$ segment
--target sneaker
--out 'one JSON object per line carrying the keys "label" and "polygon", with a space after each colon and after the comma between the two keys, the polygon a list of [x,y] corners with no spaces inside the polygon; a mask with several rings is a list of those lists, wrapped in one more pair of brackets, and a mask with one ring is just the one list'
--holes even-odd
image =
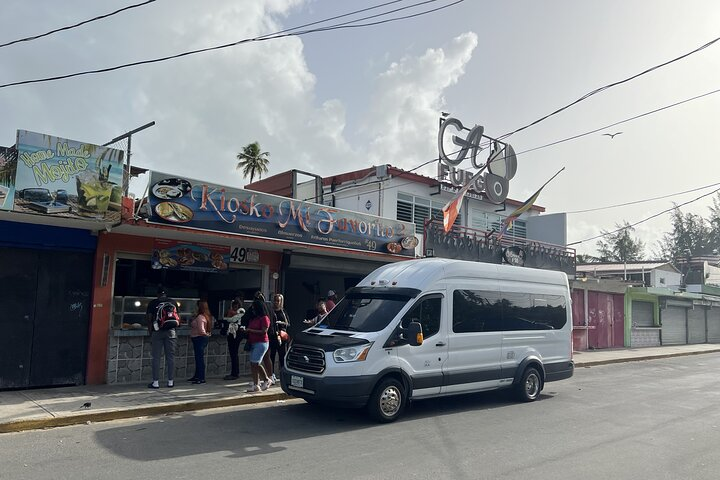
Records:
{"label": "sneaker", "polygon": [[193,382],[199,380],[195,377],[192,377],[186,380],[189,382]]}
{"label": "sneaker", "polygon": [[271,380],[268,380],[268,381],[260,383],[260,390],[264,391],[268,389],[269,388],[271,384]]}
{"label": "sneaker", "polygon": [[174,381],[172,380],[168,380],[167,385],[168,388],[173,388],[174,386]]}
{"label": "sneaker", "polygon": [[148,388],[155,389],[159,389],[159,383],[153,382],[152,382],[148,384]]}
{"label": "sneaker", "polygon": [[200,384],[204,384],[207,382],[204,380],[196,380],[191,383],[195,385]]}
{"label": "sneaker", "polygon": [[273,384],[277,384],[278,382],[278,380],[275,374],[273,374],[271,379],[272,383]]}
{"label": "sneaker", "polygon": [[237,380],[238,378],[238,376],[232,375],[226,375],[226,376],[222,378],[225,380]]}
{"label": "sneaker", "polygon": [[256,385],[252,384],[246,391],[248,393],[255,393],[260,391],[260,387]]}

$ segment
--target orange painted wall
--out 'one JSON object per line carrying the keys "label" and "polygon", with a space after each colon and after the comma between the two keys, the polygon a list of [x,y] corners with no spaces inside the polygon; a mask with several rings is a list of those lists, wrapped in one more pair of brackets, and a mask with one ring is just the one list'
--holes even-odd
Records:
{"label": "orange painted wall", "polygon": [[[152,252],[154,239],[150,237],[143,237],[112,233],[101,231],[98,236],[98,241],[94,267],[94,279],[88,350],[86,384],[106,384],[107,360],[112,309],[113,283],[116,253],[120,252],[140,254],[149,256]],[[259,263],[268,266],[271,274],[280,271],[282,256],[281,252],[270,252],[261,250]],[[104,255],[108,255],[109,267],[106,286],[101,286],[103,261]],[[202,243],[212,243],[206,237]],[[270,280],[271,288],[274,283]]]}

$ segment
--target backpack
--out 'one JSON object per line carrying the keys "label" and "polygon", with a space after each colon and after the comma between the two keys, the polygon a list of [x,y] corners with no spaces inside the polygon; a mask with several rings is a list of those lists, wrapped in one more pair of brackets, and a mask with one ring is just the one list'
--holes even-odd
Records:
{"label": "backpack", "polygon": [[162,302],[157,306],[156,317],[156,322],[160,330],[168,330],[176,328],[180,325],[180,318],[177,312],[177,305],[173,302]]}

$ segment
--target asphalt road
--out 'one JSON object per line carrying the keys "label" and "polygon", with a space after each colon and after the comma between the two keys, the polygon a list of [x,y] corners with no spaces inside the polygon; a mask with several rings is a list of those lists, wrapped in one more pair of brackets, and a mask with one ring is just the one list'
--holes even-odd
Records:
{"label": "asphalt road", "polygon": [[361,412],[333,409],[319,409],[296,400],[273,405],[219,409],[150,418],[0,435],[0,479],[45,479],[73,478],[162,479],[439,479],[636,479],[720,479],[720,353],[582,368],[572,379],[548,384],[538,402],[520,405],[502,393],[487,393],[415,403],[400,421],[386,426],[372,423]]}

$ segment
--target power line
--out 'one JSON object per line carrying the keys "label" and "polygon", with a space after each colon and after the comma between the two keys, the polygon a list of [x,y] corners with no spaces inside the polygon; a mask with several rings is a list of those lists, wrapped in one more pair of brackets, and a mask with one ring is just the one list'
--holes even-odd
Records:
{"label": "power line", "polygon": [[154,2],[157,0],[147,0],[147,1],[122,8],[110,13],[102,15],[71,25],[55,29],[45,33],[33,36],[23,38],[8,42],[0,45],[0,48],[23,42],[27,42],[48,36],[58,32],[64,31],[76,28],[83,25],[109,17],[128,10],[144,6]]}
{"label": "power line", "polygon": [[572,214],[585,213],[609,209],[632,205],[663,199],[685,194],[712,187],[720,185],[720,183],[716,183],[684,191],[666,195],[635,201],[601,207],[583,210],[579,210],[575,211],[565,212],[567,214]]}
{"label": "power line", "polygon": [[[228,48],[247,43],[264,41],[288,37],[297,36],[343,29],[367,27],[423,16],[461,3],[465,0],[455,0],[454,2],[413,14],[364,23],[356,23],[366,20],[383,16],[403,10],[438,1],[439,0],[426,0],[398,9],[380,14],[360,18],[339,24],[295,32],[298,27],[256,37],[248,38],[227,44],[188,51],[178,54],[98,69],[79,72],[51,77],[13,82],[0,85],[0,88],[53,81],[93,74],[105,73],[136,66],[157,63],[206,52]],[[396,0],[378,6],[384,6],[396,2]],[[357,11],[342,16],[354,14],[361,11]],[[324,23],[327,19],[320,22]]]}
{"label": "power line", "polygon": [[694,199],[672,207],[632,224],[623,227],[610,232],[607,232],[584,240],[568,243],[567,246],[575,245],[590,241],[610,235],[617,233],[628,228],[633,227],[676,209],[694,202],[720,191],[720,187],[708,193],[702,195]]}
{"label": "power line", "polygon": [[625,83],[663,67],[685,58],[698,52],[720,41],[720,36],[703,45],[689,52],[670,60],[647,69],[641,72],[624,79],[598,88],[584,95],[578,99],[526,125],[499,137],[499,139],[503,139],[537,124],[545,120],[598,93],[621,84]]}
{"label": "power line", "polygon": [[[537,150],[556,145],[561,143],[579,138],[625,123],[671,108],[676,106],[720,92],[720,88],[719,89],[709,92],[665,106],[607,125],[589,131],[536,147],[514,153],[518,156]],[[411,169],[404,171],[409,173],[431,163],[439,160],[439,158],[434,158]],[[398,185],[391,187],[387,187],[386,190],[397,188],[406,185],[411,184],[416,182],[406,182],[408,183]],[[355,185],[343,187],[332,193],[355,187]],[[379,183],[382,181],[375,181],[364,185]],[[715,185],[709,185],[698,189],[707,188]],[[451,155],[459,152],[459,150],[449,154]],[[348,198],[352,196],[346,197],[339,197],[339,199]],[[570,213],[581,213],[579,212],[567,212]],[[437,179],[437,177],[431,177],[429,178]],[[602,207],[605,208],[612,208],[610,207]]]}

